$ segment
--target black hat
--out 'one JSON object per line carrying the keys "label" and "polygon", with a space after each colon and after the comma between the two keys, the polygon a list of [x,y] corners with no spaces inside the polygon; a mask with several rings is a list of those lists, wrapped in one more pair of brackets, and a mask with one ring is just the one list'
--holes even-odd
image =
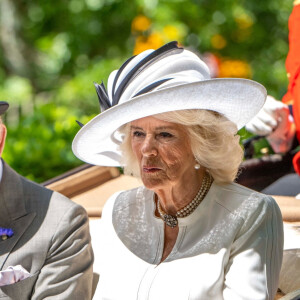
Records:
{"label": "black hat", "polygon": [[1,115],[6,112],[7,108],[8,110],[9,104],[8,103],[4,101],[0,101],[0,115]]}

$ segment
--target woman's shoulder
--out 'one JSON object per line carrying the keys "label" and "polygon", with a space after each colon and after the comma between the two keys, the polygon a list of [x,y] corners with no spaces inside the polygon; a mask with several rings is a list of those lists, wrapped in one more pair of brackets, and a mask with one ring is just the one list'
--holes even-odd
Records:
{"label": "woman's shoulder", "polygon": [[265,215],[269,213],[274,213],[280,215],[280,211],[278,206],[275,200],[270,196],[253,190],[233,182],[234,183],[222,184],[214,184],[213,191],[215,201],[226,209],[232,213],[237,215],[241,217],[245,220],[256,215],[257,218],[260,215]]}
{"label": "woman's shoulder", "polygon": [[121,191],[114,193],[106,202],[104,206],[102,215],[106,215],[109,211],[110,216],[112,211],[114,211],[114,213],[122,211],[129,211],[132,209],[136,209],[136,207],[147,204],[153,195],[153,192],[152,192],[148,190],[143,186],[139,186],[141,187],[134,188],[129,190]]}
{"label": "woman's shoulder", "polygon": [[222,198],[227,200],[231,199],[233,200],[229,202],[233,202],[248,201],[254,199],[258,202],[265,202],[267,203],[272,202],[270,203],[274,202],[276,203],[274,199],[269,195],[264,194],[246,187],[234,182],[230,182],[232,183],[221,184],[223,183],[215,183],[214,186],[216,192],[223,196]]}

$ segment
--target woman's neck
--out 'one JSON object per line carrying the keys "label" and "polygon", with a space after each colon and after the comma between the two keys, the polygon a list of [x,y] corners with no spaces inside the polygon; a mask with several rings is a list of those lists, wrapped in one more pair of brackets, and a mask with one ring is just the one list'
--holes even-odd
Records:
{"label": "woman's neck", "polygon": [[172,215],[176,215],[177,210],[178,211],[190,203],[194,198],[201,187],[203,178],[205,173],[204,169],[197,171],[196,176],[193,176],[186,181],[188,182],[180,182],[176,184],[168,186],[164,188],[159,188],[154,191],[164,211],[168,214]]}

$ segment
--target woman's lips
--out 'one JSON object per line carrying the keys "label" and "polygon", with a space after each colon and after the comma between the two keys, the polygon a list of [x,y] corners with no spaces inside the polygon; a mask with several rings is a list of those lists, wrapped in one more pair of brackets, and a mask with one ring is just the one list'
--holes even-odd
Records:
{"label": "woman's lips", "polygon": [[155,167],[150,166],[152,167],[150,167],[146,166],[148,167],[143,167],[143,171],[146,173],[154,173],[159,171],[162,169]]}

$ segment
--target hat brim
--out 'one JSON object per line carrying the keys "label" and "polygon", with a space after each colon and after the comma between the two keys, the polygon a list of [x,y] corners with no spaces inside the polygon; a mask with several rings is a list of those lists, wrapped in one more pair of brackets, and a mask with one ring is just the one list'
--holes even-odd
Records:
{"label": "hat brim", "polygon": [[148,93],[134,98],[124,103],[116,105],[96,116],[84,126],[81,129],[74,138],[72,146],[73,153],[80,159],[90,164],[106,166],[120,166],[120,161],[121,155],[118,149],[118,142],[115,137],[116,130],[123,125],[134,120],[161,113],[178,110],[193,109],[198,109],[211,110],[220,113],[237,125],[239,130],[254,117],[263,106],[267,95],[266,89],[260,84],[252,80],[233,78],[218,78],[185,84]]}

